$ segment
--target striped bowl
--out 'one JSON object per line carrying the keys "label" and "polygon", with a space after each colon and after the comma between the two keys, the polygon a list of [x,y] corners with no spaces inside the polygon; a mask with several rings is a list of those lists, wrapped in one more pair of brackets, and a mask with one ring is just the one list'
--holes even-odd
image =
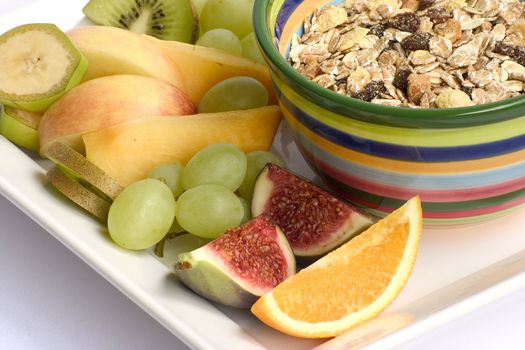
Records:
{"label": "striped bowl", "polygon": [[411,109],[378,105],[350,98],[321,87],[301,75],[286,62],[293,33],[302,34],[302,21],[317,8],[341,1],[311,0],[255,0],[254,25],[256,37],[270,69],[283,114],[293,131],[295,140],[306,160],[334,191],[343,197],[381,217],[398,207],[414,195],[419,194],[423,202],[424,219],[427,224],[460,224],[488,219],[505,213],[525,203],[525,96],[520,96],[494,103],[471,107],[443,109]]}

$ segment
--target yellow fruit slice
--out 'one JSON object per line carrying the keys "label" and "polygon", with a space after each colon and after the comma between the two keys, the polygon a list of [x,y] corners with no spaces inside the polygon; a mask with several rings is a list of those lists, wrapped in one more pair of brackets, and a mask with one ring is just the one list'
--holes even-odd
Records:
{"label": "yellow fruit slice", "polygon": [[202,96],[214,85],[225,79],[236,76],[249,76],[260,81],[269,90],[269,96],[270,104],[276,104],[277,100],[273,91],[273,87],[268,67],[264,65],[255,63],[249,59],[229,54],[217,49],[183,43],[176,41],[172,41],[160,40],[150,36],[145,36],[156,45],[169,57],[176,63],[184,77],[186,88],[185,92],[188,94],[193,103],[198,104]]}
{"label": "yellow fruit slice", "polygon": [[278,127],[281,116],[279,106],[267,106],[254,109],[214,113],[207,113],[185,116],[176,116],[148,117],[87,133],[83,137],[87,158],[123,186],[144,178],[159,164],[178,162],[185,164],[196,152],[210,144],[217,143],[228,143],[236,145],[246,152],[269,149]]}
{"label": "yellow fruit slice", "polygon": [[376,316],[390,304],[398,295],[408,279],[416,259],[422,228],[422,211],[419,197],[414,197],[401,207],[352,240],[280,284],[267,294],[256,301],[251,310],[258,318],[271,327],[291,335],[308,338],[323,338],[336,336],[355,326]]}

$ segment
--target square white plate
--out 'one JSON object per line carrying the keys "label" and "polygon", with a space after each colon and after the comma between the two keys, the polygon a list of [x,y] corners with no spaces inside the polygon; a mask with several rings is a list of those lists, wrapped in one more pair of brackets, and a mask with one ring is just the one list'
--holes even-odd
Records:
{"label": "square white plate", "polygon": [[[508,215],[485,223],[451,229],[424,229],[419,255],[413,272],[406,286],[394,303],[377,318],[339,337],[326,342],[315,340],[304,340],[283,335],[265,326],[248,312],[215,305],[197,296],[179,284],[168,269],[174,250],[161,261],[148,252],[136,253],[122,250],[110,242],[102,226],[62,197],[46,183],[44,168],[50,164],[27,154],[0,136],[0,192],[18,207],[189,346],[196,349],[309,349],[317,346],[321,349],[352,349],[364,346],[368,349],[384,349],[403,342],[505,295],[525,286],[525,207]],[[54,23],[64,30],[85,23],[81,10],[87,0],[43,0],[0,16],[0,33],[20,24],[39,22]],[[274,150],[282,155],[291,169],[313,179],[313,174],[304,162],[292,141],[286,126],[282,124],[274,144]]]}

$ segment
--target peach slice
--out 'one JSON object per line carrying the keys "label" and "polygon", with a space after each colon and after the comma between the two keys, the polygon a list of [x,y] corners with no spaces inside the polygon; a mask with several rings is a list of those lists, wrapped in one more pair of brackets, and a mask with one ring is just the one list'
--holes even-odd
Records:
{"label": "peach slice", "polygon": [[234,111],[215,113],[205,113],[180,117],[148,117],[121,124],[110,128],[102,129],[88,133],[83,136],[87,158],[116,180],[123,186],[146,177],[157,164],[179,162],[184,165],[196,152],[210,144],[217,143],[230,143],[236,145],[246,152],[257,150],[268,150],[272,143],[281,118],[279,107],[274,105],[247,110]]}
{"label": "peach slice", "polygon": [[270,93],[270,104],[277,104],[268,67],[254,62],[248,59],[226,53],[217,49],[183,43],[183,42],[159,40],[150,36],[144,36],[167,54],[179,67],[184,77],[186,84],[186,91],[192,101],[196,104],[198,104],[202,96],[214,85],[223,80],[231,77],[244,75],[252,77],[258,80],[267,88]]}
{"label": "peach slice", "polygon": [[88,60],[89,67],[84,77],[84,81],[104,76],[119,74],[135,74],[164,80],[185,91],[185,83],[184,78],[177,64],[161,50],[149,40],[138,34],[123,29],[106,26],[87,26],[73,29],[67,32],[68,36]]}
{"label": "peach slice", "polygon": [[147,116],[186,115],[195,113],[195,107],[186,95],[176,87],[164,81],[136,75],[113,75],[84,82],[67,93],[51,106],[44,115],[39,125],[40,153],[43,154],[52,141],[59,140],[78,151],[83,151],[81,135],[87,132],[109,127],[130,120]]}

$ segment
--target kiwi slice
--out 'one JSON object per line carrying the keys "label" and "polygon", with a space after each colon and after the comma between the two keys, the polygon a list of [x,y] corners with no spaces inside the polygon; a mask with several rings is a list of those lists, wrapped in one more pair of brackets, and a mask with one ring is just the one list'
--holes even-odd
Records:
{"label": "kiwi slice", "polygon": [[38,152],[39,148],[38,127],[43,114],[39,113],[29,112],[6,106],[4,107],[0,106],[0,133],[9,140],[18,145],[33,151]]}
{"label": "kiwi slice", "polygon": [[52,161],[65,173],[74,178],[88,189],[105,199],[111,202],[124,188],[114,179],[75,150],[63,143],[56,141],[49,146],[44,155]]}
{"label": "kiwi slice", "polygon": [[90,0],[83,10],[84,14],[92,21],[98,24],[126,29],[139,34],[147,34],[165,40],[174,40],[189,43],[193,43],[196,39],[198,32],[198,22],[196,13],[190,0],[171,0],[167,1],[157,0]]}
{"label": "kiwi slice", "polygon": [[67,91],[80,83],[87,69],[88,64],[86,59],[63,32],[53,24],[27,24],[12,29],[0,36],[0,103],[31,112],[42,112]]}
{"label": "kiwi slice", "polygon": [[48,170],[47,177],[53,186],[59,191],[72,201],[99,219],[104,223],[106,223],[109,210],[111,203],[108,201],[103,199],[89,190],[72,177],[67,175],[56,166],[54,166]]}

